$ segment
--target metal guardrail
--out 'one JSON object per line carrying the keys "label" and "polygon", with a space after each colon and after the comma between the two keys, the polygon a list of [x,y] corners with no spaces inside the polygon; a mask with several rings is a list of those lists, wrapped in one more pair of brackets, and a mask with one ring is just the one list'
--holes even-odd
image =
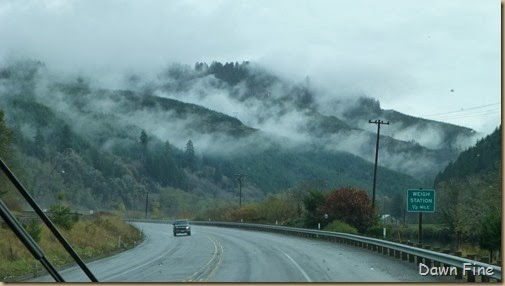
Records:
{"label": "metal guardrail", "polygon": [[[343,243],[369,249],[386,255],[418,264],[422,263],[430,268],[435,266],[438,269],[450,267],[455,267],[456,271],[455,279],[461,279],[466,276],[467,281],[471,282],[475,281],[476,276],[480,276],[482,282],[487,282],[491,278],[501,281],[502,279],[501,267],[470,259],[447,254],[394,242],[373,238],[350,234],[308,229],[270,225],[243,223],[208,221],[192,221],[191,223],[195,225],[203,225],[223,227],[229,227],[263,231],[267,231],[292,235],[325,239],[334,242]],[[132,219],[128,221],[135,222],[170,223],[172,221],[160,220]],[[485,270],[490,268],[492,275],[483,275],[475,269]],[[477,271],[475,276],[473,270]],[[466,265],[466,271],[464,271]]]}

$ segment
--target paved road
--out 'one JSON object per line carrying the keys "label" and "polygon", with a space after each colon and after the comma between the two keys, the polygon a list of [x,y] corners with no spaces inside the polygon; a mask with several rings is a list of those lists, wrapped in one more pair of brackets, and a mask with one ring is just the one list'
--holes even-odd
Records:
{"label": "paved road", "polygon": [[[205,226],[193,226],[192,236],[181,235],[174,238],[169,224],[134,223],[144,232],[146,239],[142,244],[135,248],[111,257],[87,264],[100,282],[256,282],[443,282],[433,277],[419,276],[416,266],[376,253],[355,247],[316,240],[262,232]],[[61,273],[66,282],[90,282],[80,269],[70,268]],[[53,281],[52,277],[38,277],[31,282],[42,282]]]}

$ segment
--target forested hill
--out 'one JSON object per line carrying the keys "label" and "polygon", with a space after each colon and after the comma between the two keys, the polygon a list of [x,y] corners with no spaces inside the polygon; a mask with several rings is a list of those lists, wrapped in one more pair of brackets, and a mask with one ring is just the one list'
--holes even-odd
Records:
{"label": "forested hill", "polygon": [[494,173],[501,174],[502,160],[502,126],[500,125],[493,133],[478,141],[475,146],[473,146],[462,152],[455,161],[450,163],[444,170],[439,173],[435,179],[435,186],[441,182],[453,179],[460,179],[472,176],[485,176],[490,173]]}
{"label": "forested hill", "polygon": [[[330,113],[322,107],[321,95],[307,83],[291,83],[247,62],[241,64],[199,63],[193,68],[181,65],[171,65],[153,80],[134,73],[128,76],[119,89],[105,88],[85,75],[71,77],[52,74],[41,62],[23,61],[0,67],[0,106],[5,115],[5,123],[14,132],[15,168],[36,199],[46,206],[61,200],[82,209],[96,208],[113,209],[122,206],[130,210],[140,210],[144,207],[143,198],[149,191],[154,213],[160,214],[191,213],[213,206],[234,202],[238,195],[237,173],[245,174],[244,195],[248,200],[259,200],[272,193],[277,193],[304,184],[327,190],[338,186],[351,186],[371,190],[375,133],[356,123],[356,108],[362,105],[364,114],[370,102],[378,103],[369,98],[349,102],[336,100],[333,104],[339,105],[338,112]],[[399,123],[403,115],[395,114],[397,122],[392,122],[390,130],[400,134],[400,139],[384,132],[381,139],[381,157],[377,190],[379,194],[392,195],[408,188],[430,182],[443,166],[455,159],[460,149],[452,143],[457,138],[470,142],[475,134],[465,128],[452,126],[453,137],[437,136],[437,144],[426,146],[409,138],[412,132],[419,134],[424,129],[438,132],[443,124],[418,125],[411,118],[407,125]]]}
{"label": "forested hill", "polygon": [[436,178],[435,183],[436,197],[437,201],[435,217],[438,221],[446,224],[451,232],[455,237],[458,245],[465,241],[478,242],[481,248],[493,251],[501,249],[502,207],[503,186],[502,173],[502,126],[500,125],[494,132],[476,143],[476,145],[461,153],[457,159],[449,164]]}
{"label": "forested hill", "polygon": [[434,177],[446,164],[455,159],[459,152],[474,144],[480,134],[468,128],[410,116],[393,110],[383,110],[378,101],[366,95],[333,93],[320,89],[312,84],[308,77],[301,83],[279,77],[252,63],[224,63],[214,62],[209,65],[205,63],[198,63],[193,67],[182,65],[172,65],[159,75],[156,82],[143,80],[140,76],[132,76],[131,87],[142,92],[147,91],[162,97],[167,97],[206,106],[211,109],[236,117],[248,126],[277,135],[288,137],[289,141],[309,145],[318,144],[327,149],[349,152],[371,162],[374,155],[373,145],[376,129],[368,123],[369,119],[381,119],[390,121],[390,125],[382,129],[381,150],[381,165],[397,171],[404,172],[421,180],[427,184],[432,184]]}

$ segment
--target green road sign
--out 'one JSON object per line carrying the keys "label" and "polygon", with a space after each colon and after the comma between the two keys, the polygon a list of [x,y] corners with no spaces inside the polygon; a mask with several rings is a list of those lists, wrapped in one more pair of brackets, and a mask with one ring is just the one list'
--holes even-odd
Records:
{"label": "green road sign", "polygon": [[409,189],[407,192],[407,212],[435,212],[435,190],[413,189]]}

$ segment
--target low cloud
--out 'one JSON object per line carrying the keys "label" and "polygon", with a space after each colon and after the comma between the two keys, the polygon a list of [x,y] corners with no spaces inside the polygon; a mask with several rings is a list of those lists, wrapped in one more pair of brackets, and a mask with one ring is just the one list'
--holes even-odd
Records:
{"label": "low cloud", "polygon": [[[238,119],[245,125],[259,130],[252,135],[238,138],[225,133],[209,133],[197,131],[204,120],[199,114],[188,114],[184,117],[158,107],[143,108],[136,106],[121,96],[112,96],[116,91],[106,89],[93,77],[80,74],[73,77],[66,75],[61,76],[42,68],[35,80],[35,95],[38,101],[56,110],[74,130],[93,140],[100,138],[103,148],[113,148],[117,142],[138,142],[141,130],[145,130],[149,135],[163,142],[167,141],[183,150],[188,140],[193,140],[197,154],[233,155],[238,154],[252,146],[257,149],[267,148],[273,144],[280,144],[286,148],[325,148],[330,151],[346,151],[372,162],[375,154],[375,132],[368,122],[350,122],[362,130],[350,130],[333,133],[323,132],[323,137],[316,136],[319,127],[309,124],[314,119],[311,113],[316,111],[326,115],[335,115],[344,119],[345,112],[357,104],[355,96],[326,92],[308,79],[300,83],[289,84],[276,82],[265,89],[264,94],[250,94],[245,85],[241,84],[231,87],[216,79],[213,75],[201,76],[191,68],[182,66],[187,82],[176,79],[164,70],[153,77],[126,75],[116,82],[106,86],[114,85],[132,88],[138,97],[147,94],[179,100],[183,102],[196,104]],[[429,176],[444,167],[442,162],[425,151],[417,153],[396,149],[391,146],[408,146],[408,140],[434,150],[444,147],[446,136],[437,124],[407,125],[397,123],[389,125],[381,134],[385,139],[388,135],[400,141],[388,147],[388,140],[381,142],[380,165],[402,172],[407,172],[412,175]],[[300,84],[312,91],[315,110],[301,109],[294,104],[292,89],[295,84]],[[55,88],[55,83],[72,86],[83,86],[89,89],[89,93],[80,95],[68,94]],[[456,139],[459,145],[453,147],[464,148],[476,138],[466,136]],[[34,129],[25,125],[21,130],[30,137],[34,137]],[[107,138],[104,134],[116,135],[122,133],[121,138]],[[0,84],[0,89],[16,88],[5,84]]]}

